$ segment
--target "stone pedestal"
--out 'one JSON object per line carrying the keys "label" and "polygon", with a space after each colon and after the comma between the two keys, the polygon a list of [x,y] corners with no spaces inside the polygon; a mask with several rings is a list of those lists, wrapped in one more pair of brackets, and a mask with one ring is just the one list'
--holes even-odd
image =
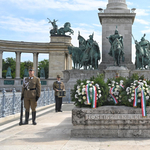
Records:
{"label": "stone pedestal", "polygon": [[140,76],[144,75],[144,78],[148,80],[150,80],[150,70],[133,70],[130,72],[130,76],[132,76],[132,74],[138,74]]}
{"label": "stone pedestal", "polygon": [[80,79],[80,80],[89,79],[94,76],[96,77],[97,75],[102,73],[102,71],[98,70],[79,70],[76,69],[72,70],[67,70],[63,71],[63,77],[64,75],[63,81],[65,84],[66,89],[73,89],[75,84],[76,84],[76,81]]}
{"label": "stone pedestal", "polygon": [[109,0],[107,6],[107,7],[103,12],[98,14],[100,22],[102,26],[102,62],[99,67],[99,69],[106,69],[106,67],[111,65],[114,64],[114,61],[112,57],[108,54],[111,46],[108,39],[105,38],[110,36],[114,34],[117,25],[117,28],[119,32],[123,37],[124,49],[125,62],[123,64],[121,61],[121,65],[128,67],[128,69],[134,69],[134,66],[132,62],[132,35],[131,37],[132,31],[132,26],[136,14],[135,13],[131,13],[129,9],[127,8],[126,1],[124,0]]}
{"label": "stone pedestal", "polygon": [[112,79],[110,78],[116,78],[117,74],[120,76],[125,77],[129,77],[130,73],[130,69],[129,71],[127,67],[120,66],[122,67],[114,66],[109,66],[111,67],[106,67],[108,68],[104,69],[105,79],[106,82],[108,78]]}
{"label": "stone pedestal", "polygon": [[102,137],[108,138],[106,137],[113,138],[140,138],[138,137],[145,138],[149,138],[150,136],[150,107],[147,107],[147,118],[143,118],[142,116],[142,112],[140,108],[136,108],[123,106],[103,106],[95,109],[87,108],[77,108],[75,107],[72,111],[72,120],[73,128],[71,132],[71,137],[85,137],[83,138],[89,137],[93,138],[93,137],[97,138]]}
{"label": "stone pedestal", "polygon": [[70,59],[70,55],[68,53],[68,46],[72,45],[71,44],[71,37],[69,36],[64,36],[56,35],[54,36],[50,36],[51,40],[50,44],[52,48],[51,47],[51,51],[49,51],[49,79],[56,79],[56,77],[59,73],[63,79],[63,75],[62,71],[69,69],[72,69],[72,60]]}

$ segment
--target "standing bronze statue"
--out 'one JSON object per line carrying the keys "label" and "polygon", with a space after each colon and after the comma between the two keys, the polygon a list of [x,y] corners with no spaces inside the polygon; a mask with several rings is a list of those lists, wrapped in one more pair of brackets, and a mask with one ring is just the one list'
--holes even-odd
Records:
{"label": "standing bronze statue", "polygon": [[117,26],[114,34],[109,36],[110,37],[106,37],[109,41],[111,45],[110,52],[108,54],[113,57],[114,61],[114,65],[120,66],[120,60],[122,56],[122,62],[124,62],[124,55],[123,48],[124,50],[123,40],[123,36],[119,34],[118,29],[117,31]]}
{"label": "standing bronze statue", "polygon": [[56,35],[57,33],[58,25],[57,27],[56,23],[58,20],[53,19],[53,21],[52,21],[48,18],[46,18],[50,21],[47,23],[51,23],[53,27],[54,28],[50,30],[50,34],[52,35]]}

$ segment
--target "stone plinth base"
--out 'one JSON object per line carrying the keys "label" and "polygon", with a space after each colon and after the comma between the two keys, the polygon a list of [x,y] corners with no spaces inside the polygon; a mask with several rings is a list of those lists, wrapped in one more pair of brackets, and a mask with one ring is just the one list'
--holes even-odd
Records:
{"label": "stone plinth base", "polygon": [[96,109],[86,108],[77,108],[75,107],[72,111],[72,120],[73,128],[71,132],[71,137],[96,137],[96,138],[101,137],[105,137],[126,138],[131,138],[136,137],[134,138],[142,137],[146,138],[150,137],[150,109],[148,106],[147,109],[147,118],[143,118],[142,116],[142,112],[140,108],[136,108],[123,106],[103,106]]}
{"label": "stone plinth base", "polygon": [[136,73],[140,76],[144,75],[144,78],[150,80],[150,70],[132,70],[130,73],[130,77],[131,75]]}
{"label": "stone plinth base", "polygon": [[79,70],[75,69],[73,70],[67,70],[63,71],[63,81],[65,84],[66,89],[73,89],[75,84],[76,84],[76,81],[80,79],[82,80],[87,79],[89,79],[94,76],[96,77],[97,75],[103,73],[102,71],[98,70]]}
{"label": "stone plinth base", "polygon": [[121,66],[122,67],[114,66],[109,66],[111,67],[107,67],[104,71],[105,75],[105,80],[106,82],[108,78],[116,78],[117,74],[119,76],[125,77],[129,77],[130,70],[128,70],[128,68]]}

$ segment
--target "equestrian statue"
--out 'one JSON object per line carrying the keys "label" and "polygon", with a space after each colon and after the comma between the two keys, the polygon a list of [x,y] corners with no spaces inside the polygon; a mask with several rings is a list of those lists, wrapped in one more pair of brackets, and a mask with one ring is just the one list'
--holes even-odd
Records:
{"label": "equestrian statue", "polygon": [[79,47],[69,46],[68,49],[70,55],[72,55],[73,65],[74,65],[74,69],[79,69],[83,67],[83,69],[98,69],[98,63],[100,60],[100,49],[97,42],[93,40],[93,38],[94,34],[90,35],[89,34],[89,38],[90,39],[86,40],[80,35],[80,32],[78,33]]}

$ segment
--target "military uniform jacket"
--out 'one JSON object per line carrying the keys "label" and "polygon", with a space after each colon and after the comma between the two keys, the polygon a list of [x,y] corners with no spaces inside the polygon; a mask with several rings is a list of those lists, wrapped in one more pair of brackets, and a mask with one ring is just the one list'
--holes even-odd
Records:
{"label": "military uniform jacket", "polygon": [[65,90],[65,88],[64,83],[59,81],[60,82],[56,81],[53,83],[53,90],[55,90],[55,97],[56,95],[56,89],[59,90]]}
{"label": "military uniform jacket", "polygon": [[23,83],[22,91],[22,95],[24,98],[28,98],[35,99],[36,97],[40,97],[41,91],[41,86],[40,79],[38,77],[34,76],[32,77],[30,77],[24,78]]}

